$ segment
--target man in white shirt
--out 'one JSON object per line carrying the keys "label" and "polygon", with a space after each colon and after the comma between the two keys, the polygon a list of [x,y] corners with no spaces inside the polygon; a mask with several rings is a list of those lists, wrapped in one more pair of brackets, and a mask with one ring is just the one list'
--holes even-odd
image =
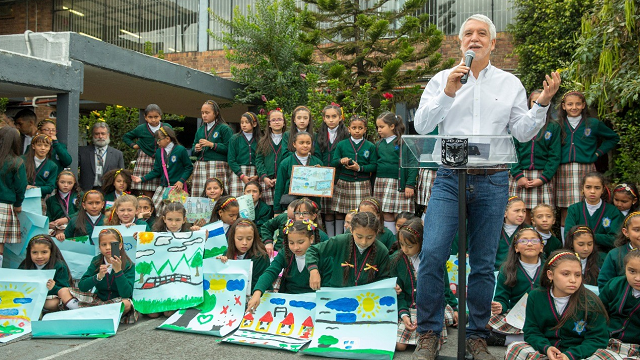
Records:
{"label": "man in white shirt", "polygon": [[[438,125],[439,135],[454,135],[465,138],[475,135],[511,135],[523,142],[532,139],[543,126],[551,99],[558,89],[560,78],[558,73],[553,73],[544,80],[543,91],[532,109],[528,110],[526,92],[520,81],[513,75],[491,66],[489,59],[496,42],[496,30],[491,20],[483,15],[472,15],[461,27],[459,35],[462,54],[469,50],[475,51],[475,57],[470,68],[464,65],[464,59],[457,67],[437,73],[426,86],[416,113],[414,125],[418,133],[427,134]],[[490,317],[490,307],[495,282],[494,263],[508,195],[509,178],[506,165],[487,170],[477,169],[464,170],[468,173],[467,186],[473,185],[473,192],[467,192],[470,273],[468,283],[468,297],[469,319],[466,348],[467,354],[477,360],[495,360],[487,350],[486,338],[490,335],[485,327]],[[425,232],[418,277],[417,312],[418,316],[417,329],[419,336],[413,360],[435,360],[440,348],[439,339],[443,324],[444,298],[443,270],[450,253],[451,244],[458,228],[458,175],[456,170],[440,166],[425,216]],[[502,151],[510,151],[508,144],[495,144]],[[468,72],[468,83],[463,85],[460,80]]]}

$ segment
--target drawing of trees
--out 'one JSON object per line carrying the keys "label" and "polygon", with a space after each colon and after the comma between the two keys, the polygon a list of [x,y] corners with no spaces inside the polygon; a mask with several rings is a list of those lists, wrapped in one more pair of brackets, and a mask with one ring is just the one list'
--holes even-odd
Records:
{"label": "drawing of trees", "polygon": [[321,348],[327,348],[338,343],[339,341],[340,340],[332,336],[326,335],[322,335],[318,340],[318,346]]}
{"label": "drawing of trees", "polygon": [[203,264],[203,258],[202,253],[198,251],[193,258],[190,265],[193,269],[194,266],[196,268],[196,272],[195,276],[199,276],[199,272],[198,268],[202,266]]}
{"label": "drawing of trees", "polygon": [[141,285],[144,281],[144,275],[148,275],[151,273],[152,267],[150,263],[144,262],[139,262],[136,266],[135,271],[140,274],[139,284],[140,283]]}

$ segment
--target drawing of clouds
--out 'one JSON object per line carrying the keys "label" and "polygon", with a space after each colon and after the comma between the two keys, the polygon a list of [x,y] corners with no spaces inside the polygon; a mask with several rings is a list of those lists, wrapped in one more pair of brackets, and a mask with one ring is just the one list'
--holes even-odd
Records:
{"label": "drawing of clouds", "polygon": [[155,252],[156,251],[152,249],[149,249],[145,250],[138,250],[136,253],[136,259],[146,256],[150,256],[154,254]]}
{"label": "drawing of clouds", "polygon": [[286,300],[282,298],[271,298],[270,301],[270,303],[277,305],[284,305],[286,302]]}
{"label": "drawing of clouds", "polygon": [[171,236],[157,236],[154,245],[157,246],[163,246],[170,245],[172,238]]}
{"label": "drawing of clouds", "polygon": [[229,291],[237,291],[235,290],[242,291],[245,287],[245,280],[243,279],[238,279],[236,280],[231,280],[227,281],[226,288]]}
{"label": "drawing of clouds", "polygon": [[186,246],[180,246],[178,247],[171,247],[166,250],[169,252],[182,252],[186,250]]}
{"label": "drawing of clouds", "polygon": [[337,313],[336,316],[336,322],[343,323],[355,323],[357,318],[357,315],[353,313]]}
{"label": "drawing of clouds", "polygon": [[327,302],[325,306],[330,309],[342,312],[350,312],[355,310],[358,308],[359,304],[357,300],[353,298],[340,298]]}
{"label": "drawing of clouds", "polygon": [[183,242],[183,245],[188,246],[198,243],[203,243],[203,238],[197,237],[199,238],[197,238]]}
{"label": "drawing of clouds", "polygon": [[390,296],[385,296],[387,297],[382,297],[379,301],[380,305],[385,306],[391,306],[395,304],[396,303],[396,299],[395,298]]}
{"label": "drawing of clouds", "polygon": [[289,302],[290,306],[295,307],[303,308],[307,310],[313,310],[311,309],[315,308],[316,304],[313,302],[297,301],[293,300]]}

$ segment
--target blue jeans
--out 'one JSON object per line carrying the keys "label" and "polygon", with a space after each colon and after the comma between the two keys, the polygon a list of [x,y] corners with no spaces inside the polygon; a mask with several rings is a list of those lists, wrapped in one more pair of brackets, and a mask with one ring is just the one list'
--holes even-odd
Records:
{"label": "blue jeans", "polygon": [[[491,175],[467,175],[467,188],[472,185],[473,192],[466,191],[467,207],[467,234],[469,238],[469,265],[471,270],[468,281],[468,290],[467,303],[469,311],[469,324],[466,335],[486,338],[490,332],[484,328],[490,319],[490,307],[493,295],[495,282],[494,269],[495,258],[506,206],[508,199],[508,170]],[[419,266],[417,296],[417,314],[418,332],[423,333],[431,331],[439,335],[442,329],[444,313],[444,271],[446,262],[450,255],[451,244],[458,229],[458,171],[441,167],[438,170],[425,216],[424,238]]]}

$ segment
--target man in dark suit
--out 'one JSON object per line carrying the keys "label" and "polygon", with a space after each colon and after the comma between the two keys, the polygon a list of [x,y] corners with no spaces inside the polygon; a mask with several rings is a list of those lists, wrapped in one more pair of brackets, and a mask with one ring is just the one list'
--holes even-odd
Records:
{"label": "man in dark suit", "polygon": [[79,183],[82,190],[99,189],[102,185],[102,176],[110,170],[124,168],[124,160],[122,152],[114,148],[109,146],[110,140],[110,133],[109,126],[104,122],[96,122],[92,129],[93,140],[91,145],[79,147],[78,151],[79,177]]}

